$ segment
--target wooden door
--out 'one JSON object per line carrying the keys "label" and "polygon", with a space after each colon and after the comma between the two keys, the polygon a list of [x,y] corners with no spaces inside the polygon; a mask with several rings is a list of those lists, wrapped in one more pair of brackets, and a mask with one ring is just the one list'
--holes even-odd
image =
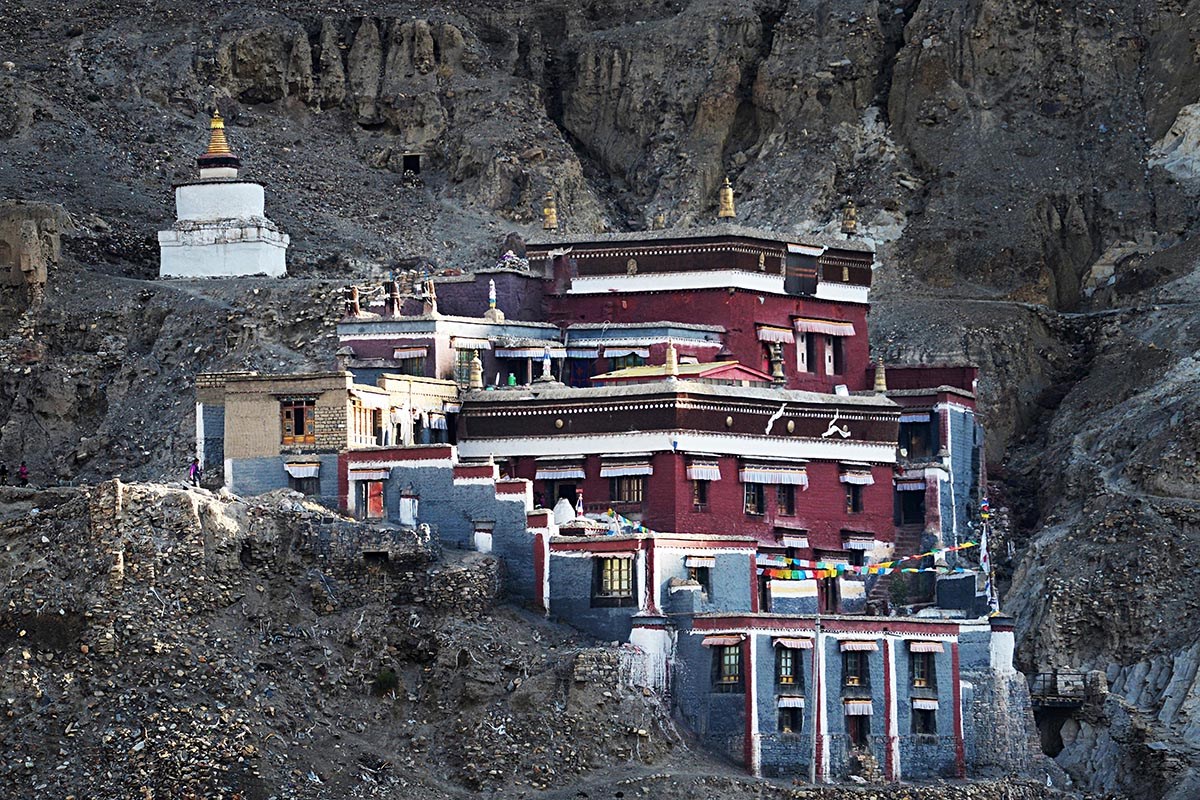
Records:
{"label": "wooden door", "polygon": [[384,485],[382,481],[367,481],[367,519],[382,519],[384,516]]}

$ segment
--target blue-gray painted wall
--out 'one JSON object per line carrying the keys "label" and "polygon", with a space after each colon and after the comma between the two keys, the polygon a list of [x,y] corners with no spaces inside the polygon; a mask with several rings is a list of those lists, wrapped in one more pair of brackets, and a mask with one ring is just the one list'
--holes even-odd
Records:
{"label": "blue-gray painted wall", "polygon": [[[284,459],[279,456],[262,457],[230,460],[232,491],[244,496],[252,496],[279,489],[289,488],[289,476],[284,467]],[[320,462],[319,479],[320,495],[312,499],[335,509],[338,504],[338,456],[334,454],[321,454],[310,457]]]}
{"label": "blue-gray painted wall", "polygon": [[203,437],[203,452],[201,456],[204,469],[208,472],[222,472],[224,467],[224,432],[225,408],[221,405],[201,404],[201,421]]}
{"label": "blue-gray painted wall", "polygon": [[972,536],[968,524],[977,517],[979,498],[980,461],[984,437],[982,427],[977,423],[974,413],[966,409],[948,408],[944,422],[948,427],[950,435],[950,467],[954,487],[953,498],[948,481],[942,484],[940,508],[943,541],[948,544],[955,540],[954,521],[958,522],[958,541],[965,541]]}

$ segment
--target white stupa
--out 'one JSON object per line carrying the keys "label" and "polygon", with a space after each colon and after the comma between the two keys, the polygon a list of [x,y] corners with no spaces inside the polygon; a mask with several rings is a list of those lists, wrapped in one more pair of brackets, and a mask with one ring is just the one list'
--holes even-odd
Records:
{"label": "white stupa", "polygon": [[240,161],[232,152],[226,139],[223,118],[215,111],[210,123],[210,140],[207,151],[198,158],[199,180],[175,186],[177,220],[170,229],[158,233],[160,248],[160,277],[171,278],[222,277],[255,275],[282,276],[286,274],[285,256],[290,237],[265,216],[264,188],[260,183],[238,179]]}

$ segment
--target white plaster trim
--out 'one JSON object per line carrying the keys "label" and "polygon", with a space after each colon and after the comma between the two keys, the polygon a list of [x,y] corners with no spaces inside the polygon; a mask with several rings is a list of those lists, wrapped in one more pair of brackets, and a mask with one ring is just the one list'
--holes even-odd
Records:
{"label": "white plaster trim", "polygon": [[901,765],[898,732],[898,722],[897,718],[898,708],[896,670],[896,639],[887,636],[883,645],[887,648],[889,668],[887,678],[889,690],[889,698],[886,711],[888,721],[887,738],[887,746],[890,753],[894,775],[885,776],[890,780],[898,782],[901,778]]}
{"label": "white plaster trim", "polygon": [[635,577],[637,605],[638,609],[642,611],[646,611],[646,595],[648,587],[647,585],[646,562],[646,551],[642,550],[637,552],[635,559]]}
{"label": "white plaster trim", "polygon": [[784,459],[823,460],[856,460],[887,464],[896,463],[896,447],[894,442],[833,441],[824,439],[767,437],[744,434],[714,434],[675,430],[671,431],[588,435],[562,435],[535,437],[511,437],[491,439],[472,439],[458,444],[461,458],[527,456],[538,457],[569,452],[585,455],[599,455],[625,449],[634,449],[655,452],[700,452],[753,457],[772,457]]}
{"label": "white plaster trim", "polygon": [[746,641],[749,648],[749,674],[745,686],[748,693],[750,702],[749,717],[752,722],[751,729],[751,738],[750,771],[754,777],[761,777],[761,741],[760,724],[758,712],[757,669],[758,634],[751,631]]}
{"label": "white plaster trim", "polygon": [[495,484],[495,478],[454,478],[453,482],[455,486],[476,485]]}
{"label": "white plaster trim", "polygon": [[204,405],[200,402],[196,402],[195,406],[196,438],[196,450],[195,454],[199,461],[202,470],[205,466],[204,457],[204,449],[205,439],[204,435],[203,414]]}
{"label": "white plaster trim", "polygon": [[232,493],[237,493],[233,478],[233,459],[225,458],[223,466],[224,478],[225,487]]}
{"label": "white plaster trim", "polygon": [[499,493],[495,494],[498,501],[507,502],[516,502],[523,503],[527,500],[526,493]]}
{"label": "white plaster trim", "polygon": [[551,593],[550,588],[550,571],[551,567],[550,548],[550,537],[548,532],[542,539],[543,557],[542,596],[543,604],[547,617],[549,616],[551,607],[550,602]]}
{"label": "white plaster trim", "polygon": [[827,783],[830,779],[830,746],[828,734],[830,712],[827,705],[827,690],[826,659],[825,648],[821,638],[826,634],[818,630],[815,637],[815,645],[813,651],[816,662],[816,668],[814,672],[819,676],[816,684],[820,687],[814,702],[821,711],[819,715],[820,722],[814,737],[814,751],[817,737],[820,737],[822,743],[820,763],[814,765],[817,782]]}
{"label": "white plaster trim", "polygon": [[414,339],[431,339],[443,334],[439,334],[432,331],[427,331],[423,332],[367,333],[344,333],[338,334],[339,343],[343,343],[358,340]]}
{"label": "white plaster trim", "polygon": [[869,304],[869,287],[864,286],[818,281],[815,297],[819,299],[864,304]]}
{"label": "white plaster trim", "polygon": [[732,269],[683,272],[651,273],[632,275],[611,275],[574,277],[567,293],[574,295],[671,291],[736,288],[748,291],[784,295],[784,276]]}
{"label": "white plaster trim", "polygon": [[[748,556],[754,553],[754,547],[740,548],[717,548],[711,549],[694,546],[659,545],[656,541],[655,548],[657,550],[669,551],[677,553],[691,553],[703,557],[711,555],[725,554],[744,555]],[[679,534],[684,537],[687,534]]]}
{"label": "white plaster trim", "polygon": [[[440,467],[449,468],[453,467],[455,463],[453,459],[429,459],[427,460],[404,460],[384,462],[379,462],[381,466],[388,466],[394,468],[438,468]],[[362,462],[365,463],[373,463],[371,462]]]}
{"label": "white plaster trim", "polygon": [[954,411],[965,414],[974,415],[975,409],[962,404],[950,401],[938,403],[933,406],[933,411],[938,412],[945,410]]}

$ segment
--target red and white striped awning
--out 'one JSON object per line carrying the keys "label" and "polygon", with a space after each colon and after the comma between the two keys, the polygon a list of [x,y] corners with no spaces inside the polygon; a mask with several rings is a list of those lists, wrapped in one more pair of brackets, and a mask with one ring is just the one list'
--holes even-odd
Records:
{"label": "red and white striped awning", "polygon": [[842,640],[840,643],[840,650],[844,652],[851,651],[873,652],[878,650],[878,645],[876,641],[872,640]]}
{"label": "red and white striped awning", "polygon": [[[542,359],[546,352],[546,348],[542,347],[515,347],[501,348],[497,347],[494,351],[496,358],[513,358],[518,359],[523,358]],[[561,348],[549,348],[549,353],[552,359],[560,359],[566,357],[566,351]]]}
{"label": "red and white striped awning", "polygon": [[605,348],[603,352],[605,358],[621,357],[635,355],[644,358],[649,358],[649,348]]}
{"label": "red and white striped awning", "polygon": [[308,478],[319,477],[320,462],[314,462],[312,463],[288,463],[284,464],[284,468],[289,475],[294,478]]}
{"label": "red and white striped awning", "polygon": [[685,567],[690,568],[715,568],[716,564],[716,557],[685,556]]}
{"label": "red and white striped awning", "polygon": [[566,464],[562,465],[553,465],[539,466],[535,474],[535,480],[554,480],[581,479],[585,478],[584,467],[580,464]]}
{"label": "red and white striped awning", "polygon": [[846,549],[853,550],[872,550],[875,546],[875,539],[873,534],[844,534],[843,544]]}
{"label": "red and white striped awning", "polygon": [[653,474],[653,466],[647,461],[640,461],[636,462],[613,462],[601,464],[600,477],[604,478],[630,476],[641,476]]}
{"label": "red and white striped awning", "polygon": [[744,635],[715,635],[705,637],[700,644],[707,647],[724,646],[735,646],[740,644],[744,640]]}
{"label": "red and white striped awning", "polygon": [[401,360],[419,358],[424,358],[427,354],[427,346],[409,346],[411,347],[397,348],[393,349],[393,359],[397,360]]}
{"label": "red and white striped awning", "polygon": [[693,461],[687,464],[686,469],[686,476],[688,480],[716,481],[721,479],[719,463],[715,461]]}
{"label": "red and white striped awning", "polygon": [[938,700],[934,699],[914,698],[912,701],[912,708],[915,710],[931,710],[935,711],[939,709],[939,704]]}
{"label": "red and white striped awning", "polygon": [[793,696],[782,696],[778,698],[778,708],[805,708],[805,698]]}
{"label": "red and white striped awning", "polygon": [[567,358],[580,359],[593,359],[599,357],[599,350],[596,348],[567,348],[566,353]]}
{"label": "red and white striped awning", "polygon": [[853,324],[848,322],[811,318],[799,317],[794,319],[793,324],[796,332],[815,333],[821,333],[833,336],[851,336],[855,335]]}
{"label": "red and white striped awning", "polygon": [[756,325],[758,341],[785,343],[789,344],[794,343],[794,334],[789,328],[767,325]]}
{"label": "red and white striped awning", "polygon": [[844,702],[844,712],[846,716],[867,716],[873,714],[873,703],[869,700],[848,700]]}
{"label": "red and white striped awning", "polygon": [[813,639],[803,638],[797,638],[779,637],[774,640],[774,645],[792,649],[813,649]]}
{"label": "red and white striped awning", "polygon": [[452,344],[455,349],[460,350],[491,350],[491,344],[488,339],[465,337],[452,337]]}
{"label": "red and white striped awning", "polygon": [[938,641],[909,641],[909,650],[913,653],[944,653],[943,644]]}
{"label": "red and white striped awning", "polygon": [[896,491],[924,491],[926,488],[926,482],[923,480],[901,480],[896,482]]}
{"label": "red and white striped awning", "polygon": [[840,468],[840,482],[848,484],[861,485],[873,485],[874,481],[871,470],[870,465],[849,465],[843,464]]}
{"label": "red and white striped awning", "polygon": [[760,464],[748,463],[741,466],[739,470],[739,480],[743,483],[755,483],[777,485],[789,485],[808,486],[808,478],[805,465]]}
{"label": "red and white striped awning", "polygon": [[351,468],[349,471],[349,480],[355,481],[370,480],[386,480],[390,478],[391,471],[390,468],[380,469],[364,469],[358,470]]}

